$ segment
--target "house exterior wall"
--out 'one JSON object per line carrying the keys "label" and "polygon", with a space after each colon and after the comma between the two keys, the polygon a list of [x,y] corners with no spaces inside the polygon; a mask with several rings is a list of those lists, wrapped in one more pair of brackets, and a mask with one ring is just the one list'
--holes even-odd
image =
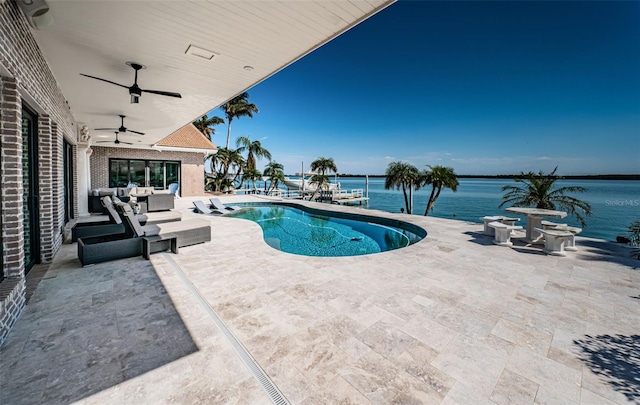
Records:
{"label": "house exterior wall", "polygon": [[68,105],[31,32],[26,19],[16,4],[15,0],[0,2],[0,163],[1,200],[2,272],[5,278],[0,283],[0,346],[4,342],[11,328],[15,323],[25,304],[25,284],[23,218],[23,174],[22,147],[22,103],[26,104],[38,114],[38,155],[40,227],[40,237],[41,249],[39,258],[41,262],[49,262],[58,250],[62,242],[61,226],[64,219],[62,183],[62,140],[65,136],[71,143],[75,143],[75,122]]}
{"label": "house exterior wall", "polygon": [[121,148],[101,147],[91,146],[93,151],[90,157],[91,189],[109,187],[109,158],[127,159],[160,160],[181,161],[181,171],[180,196],[200,196],[204,194],[204,156],[202,153],[169,151],[162,151],[128,148]]}

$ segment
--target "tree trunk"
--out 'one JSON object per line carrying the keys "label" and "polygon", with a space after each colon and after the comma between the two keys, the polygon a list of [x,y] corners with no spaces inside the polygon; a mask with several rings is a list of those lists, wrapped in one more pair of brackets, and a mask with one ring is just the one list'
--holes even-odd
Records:
{"label": "tree trunk", "polygon": [[436,184],[432,185],[432,191],[429,198],[426,209],[424,215],[426,217],[431,210],[434,204],[437,197],[434,197],[436,192]]}
{"label": "tree trunk", "polygon": [[226,145],[226,149],[229,149],[230,143],[230,136],[231,130],[232,118],[229,117],[228,120],[228,128]]}
{"label": "tree trunk", "polygon": [[406,213],[411,214],[411,211],[409,207],[409,204],[406,191],[406,187],[404,183],[403,181],[402,186],[402,188],[405,204]]}

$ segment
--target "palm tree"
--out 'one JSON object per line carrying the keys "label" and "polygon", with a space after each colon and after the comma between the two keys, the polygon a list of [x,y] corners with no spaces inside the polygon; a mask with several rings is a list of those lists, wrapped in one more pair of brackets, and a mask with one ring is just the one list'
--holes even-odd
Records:
{"label": "palm tree", "polygon": [[211,127],[215,126],[213,125],[223,124],[224,120],[218,116],[208,117],[207,115],[203,115],[201,118],[193,122],[193,125],[199,130],[213,142],[212,134],[215,134],[215,129]]}
{"label": "palm tree", "polygon": [[[211,158],[211,171],[215,179],[215,190],[220,190],[223,182],[229,180],[233,183],[241,173],[244,161],[239,151],[236,149],[219,148],[216,154]],[[231,169],[235,169],[235,175],[233,179],[228,178]]]}
{"label": "palm tree", "polygon": [[239,148],[238,147],[239,152],[247,151],[247,155],[246,164],[247,169],[256,169],[256,157],[261,158],[265,158],[271,160],[272,157],[269,151],[262,146],[260,140],[252,141],[249,137],[242,136],[236,139],[236,144]]}
{"label": "palm tree", "polygon": [[227,119],[228,127],[226,147],[228,150],[230,143],[231,124],[234,118],[239,118],[245,116],[252,118],[254,113],[258,113],[259,111],[255,104],[249,103],[248,100],[249,95],[247,92],[243,92],[220,107],[224,112]]}
{"label": "palm tree", "polygon": [[337,173],[338,170],[333,158],[320,157],[312,162],[310,166],[311,171],[318,172],[310,178],[310,182],[316,184],[316,188],[311,198],[312,200],[318,191],[322,189],[328,188],[330,181],[325,172],[330,171]]}
{"label": "palm tree", "polygon": [[508,185],[502,187],[502,191],[508,192],[503,195],[503,201],[499,207],[509,204],[518,207],[531,207],[554,210],[558,207],[566,210],[580,222],[582,227],[586,226],[584,215],[588,216],[592,214],[591,206],[589,203],[567,195],[567,193],[584,192],[588,189],[579,186],[563,187],[556,187],[556,183],[559,178],[556,174],[557,167],[551,173],[545,174],[542,170],[537,174],[530,172],[527,173],[521,172],[519,177],[514,179],[516,183],[520,183],[523,185]]}
{"label": "palm tree", "polygon": [[267,191],[267,184],[265,181],[265,193],[271,192],[273,190],[278,187],[279,182],[284,182],[284,166],[276,161],[270,161],[265,167],[263,174],[265,177],[269,177],[269,188]]}
{"label": "palm tree", "polygon": [[443,188],[448,188],[455,192],[457,191],[457,187],[459,184],[458,180],[453,168],[436,165],[437,166],[428,166],[429,170],[425,171],[422,175],[420,185],[432,185],[432,190],[424,214],[426,217],[432,209]]}
{"label": "palm tree", "polygon": [[254,191],[256,188],[256,181],[261,180],[262,178],[262,173],[259,171],[255,169],[250,169],[248,168],[243,171],[242,178],[241,186],[239,187],[242,187],[242,182],[246,181],[252,183]]}
{"label": "palm tree", "polygon": [[[389,164],[386,170],[385,177],[385,189],[402,189],[404,197],[406,213],[410,214],[412,213],[410,203],[411,194],[414,186],[418,189],[419,185],[419,170],[414,166],[405,162],[396,161]],[[408,190],[409,195],[406,194]]]}

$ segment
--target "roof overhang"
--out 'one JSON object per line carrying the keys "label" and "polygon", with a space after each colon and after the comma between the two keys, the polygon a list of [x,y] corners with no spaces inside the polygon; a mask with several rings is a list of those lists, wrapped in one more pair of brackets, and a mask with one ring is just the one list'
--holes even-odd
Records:
{"label": "roof overhang", "polygon": [[200,153],[206,155],[213,155],[217,153],[217,149],[206,149],[192,148],[188,148],[168,146],[152,145],[152,149],[160,151],[172,151],[183,152]]}
{"label": "roof overhang", "polygon": [[[139,144],[140,138],[121,134],[122,140],[149,147],[169,134],[265,79],[389,5],[396,0],[348,0],[338,1],[316,0],[299,1],[285,0],[263,1],[131,1],[106,1],[48,0],[54,23],[43,31],[34,30],[34,35],[77,121],[89,126],[93,140],[107,140],[113,137],[113,131],[98,132],[95,128],[117,128],[120,124],[119,114],[126,115],[125,127],[146,133]],[[182,99],[144,93],[137,104],[131,104],[128,89],[82,76],[80,72],[105,79],[127,86],[133,85],[134,73],[127,60],[147,66],[137,75],[140,88],[182,93]]]}

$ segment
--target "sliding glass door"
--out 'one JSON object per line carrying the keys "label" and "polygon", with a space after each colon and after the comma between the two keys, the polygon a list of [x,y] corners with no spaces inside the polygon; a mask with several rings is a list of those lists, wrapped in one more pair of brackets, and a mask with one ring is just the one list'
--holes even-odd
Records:
{"label": "sliding glass door", "polygon": [[167,189],[170,183],[180,183],[180,173],[181,163],[174,161],[142,160],[116,159],[110,159],[109,164],[109,187],[125,187],[131,183],[141,187],[153,187],[158,190]]}

